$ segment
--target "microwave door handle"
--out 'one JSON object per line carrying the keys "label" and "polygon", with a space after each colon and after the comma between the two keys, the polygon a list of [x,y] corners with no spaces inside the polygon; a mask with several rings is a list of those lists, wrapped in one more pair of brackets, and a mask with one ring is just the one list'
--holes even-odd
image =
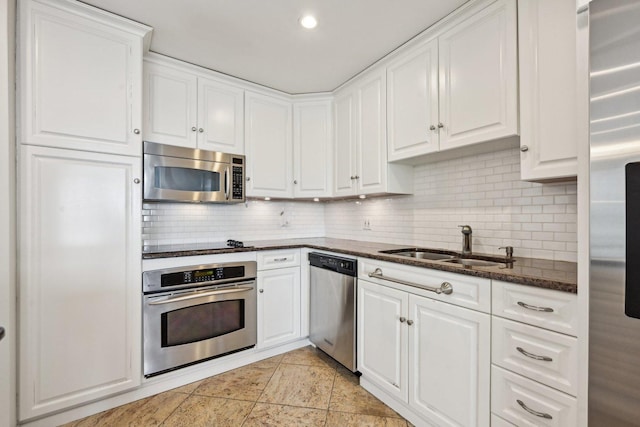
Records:
{"label": "microwave door handle", "polygon": [[157,305],[168,304],[186,300],[216,295],[220,295],[227,294],[243,292],[249,291],[255,288],[250,287],[239,287],[237,288],[228,289],[209,291],[210,292],[197,293],[170,298],[165,300],[158,301],[154,301],[147,303],[150,305]]}
{"label": "microwave door handle", "polygon": [[230,187],[229,171],[229,167],[228,165],[225,169],[225,199],[229,201]]}

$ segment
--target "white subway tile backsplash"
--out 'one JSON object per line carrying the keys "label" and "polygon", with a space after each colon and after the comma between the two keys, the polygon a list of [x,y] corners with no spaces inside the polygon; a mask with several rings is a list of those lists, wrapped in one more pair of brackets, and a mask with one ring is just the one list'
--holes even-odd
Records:
{"label": "white subway tile backsplash", "polygon": [[[548,184],[531,183],[520,180],[520,154],[517,148],[416,166],[414,170],[414,195],[350,201],[336,201],[324,203],[265,201],[253,201],[238,205],[143,204],[143,244],[192,243],[217,242],[229,239],[246,240],[259,240],[304,237],[331,237],[460,250],[461,236],[458,225],[467,224],[473,228],[473,247],[476,252],[503,254],[497,247],[510,245],[515,247],[515,255],[576,262],[577,256],[577,228],[576,183]],[[364,230],[365,218],[370,224],[370,230]]]}

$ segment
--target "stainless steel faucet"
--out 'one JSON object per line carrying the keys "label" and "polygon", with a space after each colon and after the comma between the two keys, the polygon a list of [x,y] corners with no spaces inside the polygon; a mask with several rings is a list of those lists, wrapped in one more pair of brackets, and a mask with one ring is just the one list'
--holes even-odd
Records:
{"label": "stainless steel faucet", "polygon": [[468,255],[472,253],[472,228],[468,225],[459,225],[462,229],[461,228],[462,236],[462,255]]}

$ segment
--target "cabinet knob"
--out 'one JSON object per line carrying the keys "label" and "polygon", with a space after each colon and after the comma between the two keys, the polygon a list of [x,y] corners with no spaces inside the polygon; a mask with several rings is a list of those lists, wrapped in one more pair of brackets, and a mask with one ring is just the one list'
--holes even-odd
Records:
{"label": "cabinet knob", "polygon": [[250,181],[251,179],[251,177],[246,177],[246,181]]}
{"label": "cabinet knob", "polygon": [[439,122],[441,123],[438,123],[438,128],[444,128],[444,127],[443,123]]}
{"label": "cabinet knob", "polygon": [[136,184],[138,184],[142,181],[138,178],[136,178],[132,181]]}
{"label": "cabinet knob", "polygon": [[404,323],[406,320],[406,318],[404,317],[400,317],[399,319],[400,323]]}
{"label": "cabinet knob", "polygon": [[529,149],[529,147],[525,145],[523,145],[520,149],[521,152],[527,152]]}
{"label": "cabinet knob", "polygon": [[198,130],[201,134],[202,132],[203,134],[204,130],[203,128],[199,128]]}
{"label": "cabinet knob", "polygon": [[356,180],[360,178],[357,174],[355,177]]}
{"label": "cabinet knob", "polygon": [[295,180],[292,182],[297,185],[299,183],[297,182],[299,181]]}
{"label": "cabinet knob", "polygon": [[133,130],[134,134],[138,135],[139,133],[140,135],[140,131],[139,129],[135,129]]}
{"label": "cabinet knob", "polygon": [[197,129],[195,126],[190,129],[194,132],[198,130]]}
{"label": "cabinet knob", "polygon": [[435,131],[436,129],[437,128],[433,125],[430,125],[429,129],[432,131]]}
{"label": "cabinet knob", "polygon": [[264,293],[264,289],[259,289],[259,293]]}
{"label": "cabinet knob", "polygon": [[412,320],[407,320],[407,324],[410,326],[414,324],[414,321]]}
{"label": "cabinet knob", "polygon": [[356,179],[355,176],[351,176],[350,179],[352,180]]}

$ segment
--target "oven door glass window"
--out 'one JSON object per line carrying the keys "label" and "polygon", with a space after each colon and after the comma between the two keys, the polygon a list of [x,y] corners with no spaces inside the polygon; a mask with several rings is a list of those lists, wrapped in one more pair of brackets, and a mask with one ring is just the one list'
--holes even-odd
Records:
{"label": "oven door glass window", "polygon": [[245,303],[243,299],[207,303],[188,307],[161,314],[162,347],[169,347],[197,342],[213,338],[243,329],[245,320]]}
{"label": "oven door glass window", "polygon": [[221,191],[220,185],[222,180],[219,172],[215,171],[178,167],[160,166],[156,166],[154,175],[155,179],[154,186],[157,188],[167,190],[207,192],[217,192]]}

